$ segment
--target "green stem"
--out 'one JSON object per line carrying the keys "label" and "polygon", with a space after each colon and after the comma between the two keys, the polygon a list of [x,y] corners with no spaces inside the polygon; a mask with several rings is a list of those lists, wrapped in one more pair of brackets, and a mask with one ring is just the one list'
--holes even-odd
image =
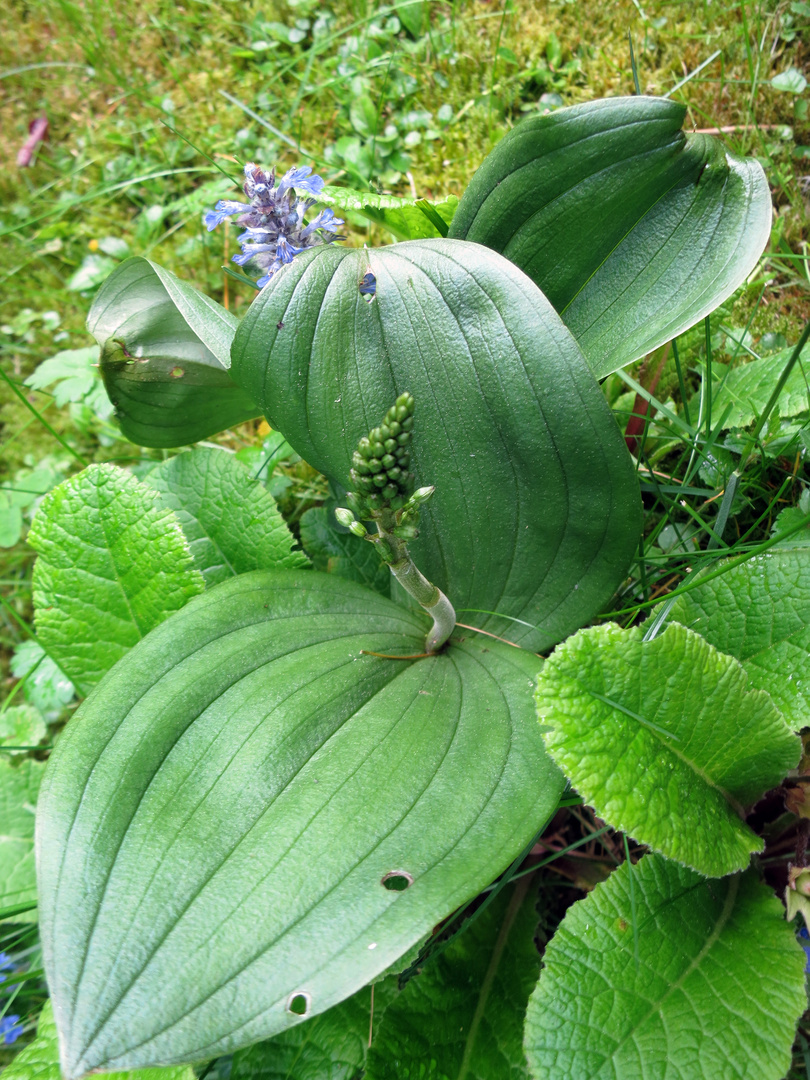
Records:
{"label": "green stem", "polygon": [[451,635],[456,625],[456,616],[453,606],[443,592],[423,575],[412,560],[405,542],[386,530],[383,523],[378,520],[378,543],[382,554],[392,573],[406,591],[433,618],[433,625],[426,639],[426,652],[431,655],[437,653]]}

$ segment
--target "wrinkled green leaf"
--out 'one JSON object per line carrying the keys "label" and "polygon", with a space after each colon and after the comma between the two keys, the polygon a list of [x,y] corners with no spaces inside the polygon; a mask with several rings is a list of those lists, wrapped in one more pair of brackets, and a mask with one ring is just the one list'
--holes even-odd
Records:
{"label": "wrinkled green leaf", "polygon": [[[62,1075],[59,1064],[59,1048],[56,1024],[54,1020],[52,1004],[48,1000],[40,1013],[36,1039],[21,1050],[3,1072],[4,1080],[61,1080]],[[194,1071],[189,1067],[153,1068],[127,1072],[106,1074],[108,1080],[195,1080]]]}
{"label": "wrinkled green leaf", "polygon": [[[720,418],[728,405],[732,406],[724,426],[728,428],[750,426],[761,415],[793,351],[792,347],[759,360],[752,360],[730,370],[721,364],[713,365],[713,389],[712,410]],[[810,376],[810,347],[807,347],[790,374],[777,403],[781,418],[789,418],[810,411],[810,394],[807,389]]]}
{"label": "wrinkled green leaf", "polygon": [[45,739],[46,733],[45,723],[39,711],[31,705],[15,705],[7,708],[0,713],[0,746],[35,746]]}
{"label": "wrinkled green leaf", "polygon": [[654,639],[644,643],[642,628],[623,631],[613,623],[582,631],[555,651],[539,677],[536,699],[547,748],[581,795],[604,820],[652,848],[707,875],[720,876],[747,866],[751,852],[762,851],[763,842],[741,819],[742,810],[783,779],[788,770],[798,764],[801,747],[766,692],[748,688],[748,679],[738,661],[717,651],[699,635],[675,623]]}
{"label": "wrinkled green leaf", "polygon": [[230,1080],[357,1080],[365,1066],[370,1032],[377,1029],[388,1003],[397,994],[395,977],[389,977],[373,986],[373,1024],[372,1019],[372,987],[367,987],[322,1014],[277,1035],[273,1039],[258,1043],[234,1054]]}
{"label": "wrinkled green leaf", "polygon": [[790,547],[780,545],[727,571],[713,580],[698,584],[676,600],[669,617],[698,632],[716,648],[740,660],[751,685],[768,693],[791,727],[797,730],[810,724],[810,556],[806,546]]}
{"label": "wrinkled green leaf", "polygon": [[[410,547],[418,567],[461,609],[497,611],[510,619],[476,614],[469,620],[532,650],[543,651],[584,623],[606,603],[623,578],[637,543],[640,523],[638,484],[632,462],[610,409],[574,341],[537,288],[508,261],[481,246],[440,239],[361,251],[329,249],[301,255],[272,280],[252,305],[234,341],[232,372],[303,458],[343,488],[349,487],[350,458],[359,438],[378,422],[401,391],[410,391],[417,397],[412,462],[418,484],[434,484],[437,491],[421,515],[420,536]],[[377,277],[376,298],[369,304],[358,290],[368,269]]]}
{"label": "wrinkled green leaf", "polygon": [[22,642],[16,649],[10,663],[11,674],[16,678],[25,679],[23,691],[25,697],[43,716],[48,721],[53,721],[59,718],[64,708],[75,697],[75,689],[72,683],[51,657],[47,656],[38,641],[32,639]]}
{"label": "wrinkled green leaf", "polygon": [[36,901],[34,854],[34,836],[35,808],[40,784],[45,767],[43,763],[28,759],[12,764],[6,754],[0,754],[0,839],[0,909]]}
{"label": "wrinkled green leaf", "polygon": [[502,253],[534,279],[563,318],[599,378],[621,367],[682,333],[730,296],[753,269],[771,233],[771,200],[765,174],[756,160],[735,158],[709,135],[683,135],[684,105],[668,100],[640,96],[600,100],[530,117],[507,134],[484,161],[460,201],[449,236],[482,243]]}
{"label": "wrinkled green leaf", "polygon": [[366,585],[385,596],[390,596],[392,576],[388,566],[381,561],[377,552],[370,543],[357,543],[357,538],[345,530],[341,530],[333,518],[333,511],[326,507],[313,507],[303,515],[300,522],[302,544],[317,570],[334,573],[340,576]]}
{"label": "wrinkled green leaf", "polygon": [[225,450],[197,448],[190,452],[177,455],[160,465],[146,476],[145,482],[160,493],[161,502],[175,513],[188,542],[195,566],[209,586],[249,570],[279,567],[295,568],[310,565],[302,552],[291,550],[296,541],[283,519],[272,497],[258,480],[253,480],[248,469]]}
{"label": "wrinkled green leaf", "polygon": [[[665,1076],[670,1080],[737,1080],[741,1077],[778,1080],[789,1070],[796,1019],[805,1011],[804,958],[779,902],[751,871],[711,882],[676,864],[650,854],[631,869],[626,862],[587,897],[570,908],[544,955],[544,970],[529,1003],[525,1036],[526,1049],[534,1080],[644,1080]],[[638,965],[633,941],[638,940]]]}
{"label": "wrinkled green leaf", "polygon": [[[785,533],[799,526],[800,522],[810,514],[810,489],[804,489],[796,507],[787,507],[778,514],[772,529],[772,536]],[[779,542],[779,546],[783,545],[791,548],[804,547],[810,547],[810,524],[807,524],[804,529],[794,532],[785,539]]]}
{"label": "wrinkled green leaf", "polygon": [[[540,662],[536,656],[485,638],[457,641],[440,655],[417,661],[381,659],[362,650],[401,655],[422,652],[427,619],[353,583],[312,571],[279,570],[240,575],[198,596],[125,655],[70,722],[51,757],[38,812],[38,873],[43,951],[70,1080],[92,1070],[206,1059],[274,1035],[299,1021],[292,1004],[301,999],[314,1016],[357,991],[502,871],[553,814],[564,781],[545,753],[529,693]],[[414,879],[404,892],[383,887],[384,875],[402,870]]]}
{"label": "wrinkled green leaf", "polygon": [[95,369],[98,365],[99,349],[95,346],[61,351],[39,364],[33,373],[25,381],[26,385],[38,390],[42,390],[54,385],[53,395],[55,405],[60,408],[69,403],[80,401],[95,388],[98,377]]}
{"label": "wrinkled green leaf", "polygon": [[121,469],[108,465],[93,465],[55,488],[42,502],[29,534],[29,542],[38,554],[33,579],[37,634],[45,650],[65,671],[81,694],[87,694],[110,668],[145,634],[205,587],[201,575],[193,567],[188,545],[173,512],[159,506],[158,494]]}
{"label": "wrinkled green leaf", "polygon": [[385,1012],[370,1052],[366,1080],[398,1080],[402,1077],[428,1077],[432,1080],[530,1080],[522,1044],[525,1009],[539,972],[539,956],[533,939],[537,927],[536,896],[526,880],[505,891],[451,946],[409,983]]}
{"label": "wrinkled green leaf", "polygon": [[157,264],[140,257],[132,257],[116,268],[96,295],[86,325],[101,347],[101,372],[124,436],[140,445],[164,448],[189,444],[258,415],[258,408],[233,382],[228,374],[230,345],[238,322],[229,312]]}
{"label": "wrinkled green leaf", "polygon": [[[318,201],[336,209],[359,213],[368,219],[385,227],[399,240],[409,240],[424,239],[446,235],[446,230],[453,218],[459,201],[456,196],[448,196],[443,202],[433,205],[427,204],[424,209],[418,204],[424,201],[416,198],[384,195],[331,186],[326,186],[319,196]],[[445,225],[441,229],[435,221],[434,214],[438,216]]]}

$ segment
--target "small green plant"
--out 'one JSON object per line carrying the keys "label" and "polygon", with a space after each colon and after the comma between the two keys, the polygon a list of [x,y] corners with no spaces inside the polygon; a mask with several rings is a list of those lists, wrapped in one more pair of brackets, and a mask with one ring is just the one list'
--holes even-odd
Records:
{"label": "small green plant", "polygon": [[[670,101],[642,97],[606,100],[529,118],[494,148],[455,207],[330,188],[301,168],[280,178],[248,164],[244,203],[222,199],[206,223],[234,215],[245,228],[237,263],[260,270],[260,290],[242,321],[145,258],[124,261],[101,287],[87,323],[100,344],[102,374],[124,434],[145,447],[180,447],[259,414],[332,486],[334,514],[301,523],[301,536],[341,555],[333,574],[312,569],[264,487],[227,452],[198,446],[135,476],[111,465],[93,465],[47,493],[31,529],[38,641],[87,699],[59,738],[38,798],[37,889],[27,868],[12,902],[39,904],[43,952],[66,1080],[94,1071],[176,1066],[232,1054],[236,1080],[313,1046],[348,1077],[479,1075],[549,1078],[650,1075],[665,1063],[680,1080],[755,1074],[776,1080],[787,1070],[796,1020],[805,1008],[804,953],[750,856],[764,847],[745,812],[800,764],[810,579],[798,543],[806,516],[788,524],[751,559],[712,563],[642,626],[590,625],[625,582],[640,539],[639,472],[598,381],[664,345],[724,302],[752,271],[769,234],[771,206],[761,166],[681,130],[685,109]],[[532,901],[517,870],[559,807],[571,802],[567,780],[605,821],[647,847],[568,911],[537,972]],[[348,250],[334,243],[335,208],[392,221],[414,239],[380,249]],[[466,934],[433,938],[434,926],[487,890]],[[43,1011],[38,1040],[19,1057],[19,1075],[38,1054],[56,1056],[53,1018]],[[774,405],[770,396],[737,466],[742,473]],[[437,1033],[444,1009],[460,1016],[450,1040]],[[716,529],[721,541],[735,491],[730,482]],[[379,1032],[365,1052],[375,992]],[[458,989],[476,978],[483,987],[477,1001]],[[765,595],[775,615],[765,628],[759,610]],[[804,340],[781,369],[786,383]]]}

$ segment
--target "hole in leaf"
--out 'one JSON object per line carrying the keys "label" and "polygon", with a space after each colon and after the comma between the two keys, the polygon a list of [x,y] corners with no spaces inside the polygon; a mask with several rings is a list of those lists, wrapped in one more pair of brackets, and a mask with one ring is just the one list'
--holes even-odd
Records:
{"label": "hole in leaf", "polygon": [[309,994],[304,992],[299,992],[292,995],[289,1000],[287,1006],[287,1011],[295,1015],[302,1016],[306,1015],[310,1009],[311,999]]}
{"label": "hole in leaf", "polygon": [[404,891],[412,885],[414,881],[413,876],[406,872],[401,870],[397,870],[386,873],[381,880],[383,887],[390,891],[395,891],[399,892]]}
{"label": "hole in leaf", "polygon": [[359,285],[359,292],[364,297],[367,302],[371,303],[374,299],[376,295],[376,277],[369,269],[364,276]]}

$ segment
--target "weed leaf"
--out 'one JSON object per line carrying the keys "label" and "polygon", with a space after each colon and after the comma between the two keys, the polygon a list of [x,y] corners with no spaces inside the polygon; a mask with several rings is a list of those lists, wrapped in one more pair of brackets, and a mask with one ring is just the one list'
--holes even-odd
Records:
{"label": "weed leaf", "polygon": [[310,563],[302,552],[292,550],[295,539],[283,519],[273,498],[259,481],[253,480],[249,469],[224,450],[199,447],[170,459],[147,474],[144,482],[159,492],[161,503],[173,511],[185,534],[196,568],[209,586],[241,573],[256,569],[305,567]]}
{"label": "weed leaf", "polygon": [[[545,952],[543,973],[528,1005],[525,1045],[533,1075],[538,1080],[595,1080],[609,1077],[636,1080],[665,1075],[673,1080],[734,1080],[747,1074],[760,1080],[780,1080],[789,1069],[796,1020],[806,1008],[804,958],[780,903],[752,871],[720,880],[703,880],[698,874],[655,855],[647,855],[631,870],[626,862],[586,898],[571,907]],[[635,957],[631,882],[638,928],[638,964]]]}
{"label": "weed leaf", "polygon": [[676,599],[669,617],[700,633],[716,648],[737,658],[747,673],[751,686],[767,691],[790,725],[797,730],[810,724],[810,685],[807,680],[810,667],[810,562],[806,545],[795,548],[777,546],[764,554],[729,569],[723,574],[704,584],[697,584],[687,593]]}
{"label": "weed leaf", "polygon": [[6,754],[0,754],[0,820],[3,824],[0,839],[0,909],[36,901],[34,854],[34,835],[35,809],[39,787],[45,767],[44,763],[29,759],[12,764]]}
{"label": "weed leaf", "polygon": [[708,876],[722,876],[747,866],[751,852],[763,850],[760,838],[741,820],[741,811],[782,780],[788,770],[798,763],[801,747],[766,693],[748,688],[748,679],[738,661],[717,651],[699,635],[676,624],[654,639],[644,643],[641,628],[625,631],[611,624],[582,631],[555,651],[539,677],[536,699],[548,750],[586,801],[594,806],[601,818],[654,849]]}
{"label": "weed leaf", "polygon": [[173,512],[160,506],[157,494],[122,469],[109,465],[94,465],[61,484],[45,496],[29,532],[29,542],[38,554],[33,580],[37,634],[44,648],[70,678],[80,693],[86,695],[115,663],[150,630],[205,587],[201,575],[194,568],[186,539]]}
{"label": "weed leaf", "polygon": [[466,931],[409,983],[385,1011],[369,1055],[366,1080],[396,1080],[403,1076],[429,1075],[432,1080],[455,1080],[462,1076],[475,1080],[529,1080],[522,1041],[526,1004],[539,974],[539,956],[533,940],[537,927],[536,894],[529,889],[530,881],[525,879],[514,887],[506,888],[493,903]]}

